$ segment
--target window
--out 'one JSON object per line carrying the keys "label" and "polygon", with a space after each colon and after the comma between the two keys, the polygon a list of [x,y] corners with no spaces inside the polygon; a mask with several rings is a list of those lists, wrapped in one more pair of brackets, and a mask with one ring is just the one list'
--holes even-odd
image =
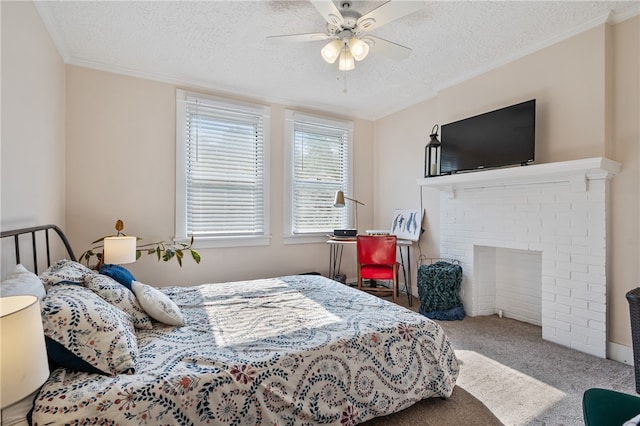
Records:
{"label": "window", "polygon": [[[351,194],[351,180],[352,168],[351,151],[353,126],[351,122],[328,119],[299,113],[287,110],[287,185],[285,225],[286,237],[290,237],[297,242],[318,241],[320,235],[324,237],[335,229],[350,227],[353,207],[348,205],[344,208],[337,208],[333,206],[336,191],[341,190],[347,195]],[[302,237],[317,237],[306,239]]]}
{"label": "window", "polygon": [[184,91],[177,89],[176,124],[177,139],[176,196],[176,238],[185,239],[192,235],[199,242],[206,241],[212,246],[265,245],[269,243],[268,217],[268,174],[267,165],[270,109],[266,107],[242,103]]}

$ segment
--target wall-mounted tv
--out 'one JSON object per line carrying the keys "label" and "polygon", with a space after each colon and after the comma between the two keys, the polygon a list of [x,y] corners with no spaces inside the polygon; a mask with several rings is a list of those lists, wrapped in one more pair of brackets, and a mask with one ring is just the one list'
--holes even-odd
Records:
{"label": "wall-mounted tv", "polygon": [[441,174],[449,174],[466,171],[515,165],[524,165],[534,161],[535,153],[535,131],[536,99],[528,101],[447,124],[441,126]]}

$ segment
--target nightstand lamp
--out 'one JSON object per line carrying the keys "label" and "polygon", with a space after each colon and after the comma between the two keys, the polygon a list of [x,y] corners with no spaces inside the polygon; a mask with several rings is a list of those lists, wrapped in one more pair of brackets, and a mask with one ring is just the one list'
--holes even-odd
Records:
{"label": "nightstand lamp", "polygon": [[29,295],[0,297],[0,371],[1,383],[0,392],[0,406],[3,410],[33,393],[45,382],[49,375],[49,368],[39,302],[37,297]]}
{"label": "nightstand lamp", "polygon": [[124,264],[136,262],[136,244],[137,238],[133,236],[116,236],[114,237],[107,237],[103,239],[104,246],[103,251],[105,264]]}

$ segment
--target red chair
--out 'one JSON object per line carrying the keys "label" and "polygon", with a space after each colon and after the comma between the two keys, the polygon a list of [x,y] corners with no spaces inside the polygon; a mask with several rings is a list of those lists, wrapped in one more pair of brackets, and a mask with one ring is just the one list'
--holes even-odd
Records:
{"label": "red chair", "polygon": [[[393,235],[377,236],[357,235],[357,258],[358,280],[358,289],[378,295],[392,295],[393,302],[396,303],[399,286],[398,279],[399,264],[396,260],[396,251],[397,237]],[[375,286],[367,287],[363,287],[363,279],[376,280],[389,280],[393,282],[391,288]]]}

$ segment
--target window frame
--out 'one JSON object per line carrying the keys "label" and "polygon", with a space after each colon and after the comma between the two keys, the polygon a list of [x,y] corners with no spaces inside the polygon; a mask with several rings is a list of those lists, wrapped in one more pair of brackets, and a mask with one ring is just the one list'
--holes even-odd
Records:
{"label": "window frame", "polygon": [[238,101],[216,96],[176,88],[176,145],[175,232],[175,241],[182,242],[188,242],[190,237],[187,233],[187,142],[186,130],[187,120],[186,109],[189,98],[196,98],[216,108],[262,115],[263,141],[263,156],[262,160],[263,180],[263,232],[259,235],[228,235],[205,237],[198,237],[194,239],[194,246],[198,248],[258,246],[265,246],[271,243],[269,211],[270,213],[270,130],[271,110],[268,106]]}
{"label": "window frame", "polygon": [[[316,125],[338,128],[342,129],[348,133],[347,144],[345,151],[346,158],[347,177],[341,188],[347,196],[353,193],[353,140],[354,126],[353,121],[336,119],[314,114],[309,114],[287,109],[285,113],[285,167],[284,218],[284,233],[283,238],[285,244],[299,244],[325,242],[327,238],[327,233],[333,232],[333,229],[314,233],[293,233],[293,226],[294,211],[293,200],[294,178],[294,152],[295,148],[294,131],[296,121],[304,121]],[[353,203],[347,202],[344,208],[342,227],[353,227]]]}

